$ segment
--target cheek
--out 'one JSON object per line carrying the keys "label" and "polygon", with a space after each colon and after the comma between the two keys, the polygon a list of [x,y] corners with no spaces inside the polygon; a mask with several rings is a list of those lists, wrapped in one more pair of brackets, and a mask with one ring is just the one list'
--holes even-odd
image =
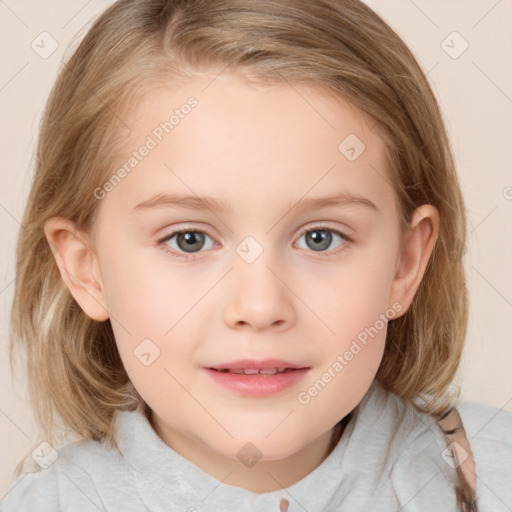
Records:
{"label": "cheek", "polygon": [[387,319],[393,316],[394,310],[388,306],[389,287],[382,280],[382,276],[379,272],[373,273],[366,268],[360,273],[354,271],[344,279],[346,286],[345,290],[338,299],[336,308],[332,313],[331,325],[336,334],[330,337],[330,342],[323,345],[325,371],[336,374],[336,380],[326,375],[324,380],[336,382],[343,387],[343,383],[351,383],[352,390],[356,390],[359,382],[365,387],[365,382],[370,383],[376,373],[381,360],[385,344],[387,329]]}
{"label": "cheek", "polygon": [[186,405],[180,402],[186,398],[177,382],[183,382],[187,366],[193,363],[196,341],[205,337],[199,332],[201,328],[196,317],[206,314],[200,301],[210,285],[198,283],[196,287],[191,285],[191,276],[165,265],[148,264],[148,254],[144,250],[136,251],[132,249],[129,256],[122,256],[122,251],[109,251],[102,260],[102,275],[113,332],[122,361],[130,379],[141,396],[149,403],[161,400],[164,395],[172,394],[174,406]]}
{"label": "cheek", "polygon": [[367,271],[360,274],[354,273],[344,279],[347,286],[345,292],[340,293],[335,307],[326,321],[336,334],[317,338],[317,353],[322,354],[316,371],[297,394],[298,408],[304,408],[304,412],[308,418],[321,418],[326,424],[333,425],[357,406],[367,391],[375,377],[381,362],[385,346],[387,330],[387,317],[392,318],[396,311],[387,305],[387,287],[376,285],[376,276]]}
{"label": "cheek", "polygon": [[[147,254],[147,250],[133,250],[123,251],[120,242],[114,250],[105,250],[102,260],[101,269],[107,306],[116,323],[121,324],[132,334],[138,336],[161,335],[172,326],[175,321],[173,317],[173,305],[179,304],[176,298],[180,295],[179,285],[174,282],[173,276],[169,271],[152,264]],[[150,249],[156,251],[159,249]]]}
{"label": "cheek", "polygon": [[359,252],[338,269],[330,274],[330,281],[319,287],[314,295],[315,299],[314,306],[329,329],[326,336],[318,336],[316,350],[318,354],[322,354],[318,370],[309,382],[305,384],[298,396],[298,403],[307,408],[312,416],[328,414],[333,422],[342,417],[357,405],[366,392],[374,378],[380,364],[385,346],[387,330],[387,318],[393,318],[401,306],[388,304],[394,273],[395,253],[391,244],[385,244],[383,239],[383,245],[372,250]]}
{"label": "cheek", "polygon": [[310,289],[299,292],[308,297],[308,302],[324,323],[328,327],[325,331],[327,335],[322,339],[328,343],[327,350],[341,350],[362,332],[378,323],[379,330],[382,330],[381,319],[391,307],[389,301],[394,275],[395,256],[393,251],[384,247],[380,250],[355,252],[337,267],[333,266],[323,274],[318,274],[320,281],[313,287],[309,284]]}

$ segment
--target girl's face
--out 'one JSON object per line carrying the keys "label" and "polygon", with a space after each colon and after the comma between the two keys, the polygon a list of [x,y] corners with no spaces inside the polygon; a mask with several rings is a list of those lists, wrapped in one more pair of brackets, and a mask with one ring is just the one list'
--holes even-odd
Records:
{"label": "girl's face", "polygon": [[[178,452],[213,473],[216,461],[229,460],[240,468],[251,457],[262,462],[304,456],[316,466],[325,455],[332,427],[360,402],[374,378],[382,358],[386,335],[386,319],[403,315],[412,299],[418,265],[400,266],[398,208],[384,165],[384,145],[359,112],[347,104],[311,87],[283,85],[257,87],[230,73],[199,77],[177,87],[155,90],[137,106],[135,115],[122,119],[130,127],[115,176],[95,191],[100,205],[94,234],[97,278],[123,363],[134,386],[152,410],[157,433]],[[284,373],[271,374],[281,368],[289,368]]]}

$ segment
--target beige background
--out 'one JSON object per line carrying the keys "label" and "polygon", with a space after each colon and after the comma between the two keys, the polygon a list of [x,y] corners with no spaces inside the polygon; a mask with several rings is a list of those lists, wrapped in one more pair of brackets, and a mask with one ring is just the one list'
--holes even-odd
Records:
{"label": "beige background", "polygon": [[[469,216],[469,238],[465,260],[470,290],[470,319],[466,350],[461,370],[462,397],[512,411],[512,381],[510,377],[512,314],[512,239],[511,235],[512,185],[511,164],[512,118],[512,28],[511,24],[512,4],[509,0],[460,0],[447,2],[442,0],[367,0],[369,4],[402,36],[422,65],[439,99],[453,145]],[[14,466],[23,454],[34,448],[38,433],[27,401],[23,373],[11,378],[7,355],[8,315],[14,288],[14,247],[31,179],[33,154],[38,125],[44,104],[68,45],[76,34],[86,29],[93,18],[112,2],[105,0],[44,1],[5,0],[0,2],[0,34],[3,49],[0,76],[0,107],[3,114],[0,136],[1,151],[0,222],[3,242],[0,246],[0,498],[6,492]],[[43,59],[31,46],[33,41],[42,48],[41,37],[46,38],[44,48],[51,49],[49,36],[39,34],[47,31],[58,43],[57,51]],[[452,58],[465,47],[465,40],[469,46],[459,57]]]}

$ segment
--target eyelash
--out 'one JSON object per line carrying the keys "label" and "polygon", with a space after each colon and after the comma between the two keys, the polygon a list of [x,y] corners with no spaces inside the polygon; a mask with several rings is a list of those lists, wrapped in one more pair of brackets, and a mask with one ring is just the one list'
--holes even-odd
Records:
{"label": "eyelash", "polygon": [[[186,228],[180,230],[174,231],[157,241],[157,245],[167,254],[169,254],[173,257],[184,260],[190,260],[195,259],[196,255],[203,251],[199,251],[196,253],[190,253],[190,255],[185,255],[170,248],[166,243],[176,235],[186,233],[198,233],[208,235],[213,241],[213,237],[208,232],[191,228]],[[321,255],[321,257],[329,257],[334,256],[346,249],[347,242],[349,243],[353,241],[353,239],[342,232],[325,225],[317,225],[303,229],[297,238],[301,238],[305,234],[312,231],[329,231],[343,238],[345,241],[339,248],[328,251],[318,251],[317,253]]]}

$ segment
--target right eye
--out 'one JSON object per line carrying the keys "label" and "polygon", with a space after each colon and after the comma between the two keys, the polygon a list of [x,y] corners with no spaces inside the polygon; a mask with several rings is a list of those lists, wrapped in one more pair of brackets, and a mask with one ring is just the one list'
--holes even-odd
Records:
{"label": "right eye", "polygon": [[211,238],[208,234],[202,231],[189,229],[184,229],[180,230],[174,231],[158,242],[159,246],[167,253],[174,257],[185,259],[189,259],[193,256],[189,256],[186,254],[194,254],[200,251],[204,246],[205,242],[205,237]]}

